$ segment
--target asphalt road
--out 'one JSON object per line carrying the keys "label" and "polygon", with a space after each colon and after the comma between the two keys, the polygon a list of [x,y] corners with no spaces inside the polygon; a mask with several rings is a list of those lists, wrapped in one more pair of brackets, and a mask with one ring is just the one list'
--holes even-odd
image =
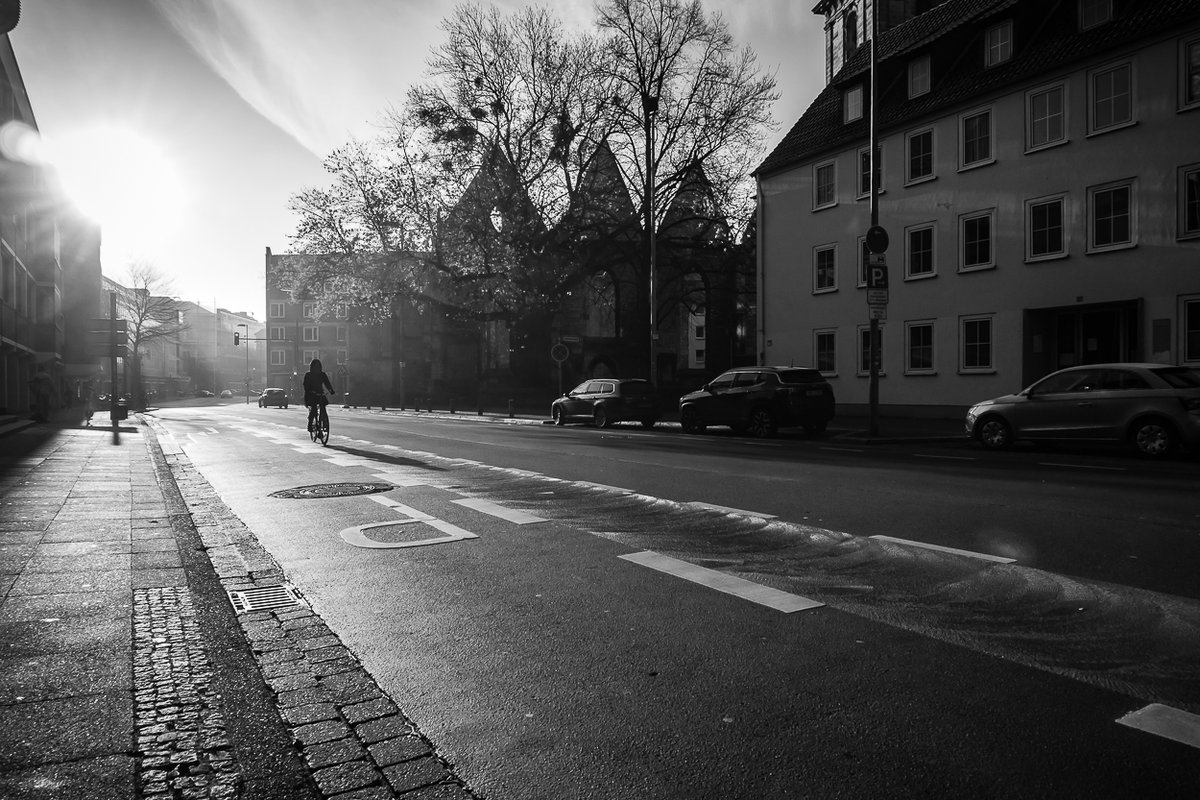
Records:
{"label": "asphalt road", "polygon": [[[329,448],[308,442],[301,411],[227,405],[156,413],[222,498],[272,552],[308,600],[479,793],[491,798],[744,797],[1195,797],[1200,790],[1200,750],[1115,722],[1154,702],[1200,714],[1200,604],[1197,600],[1197,462],[1153,464],[1093,451],[984,453],[969,446],[850,447],[836,439],[758,442],[722,435],[687,437],[676,432],[445,422],[335,410]],[[399,487],[381,495],[313,500],[272,499],[278,489],[346,481],[385,481]],[[451,542],[411,548],[366,548],[364,539],[393,544],[449,534]],[[979,555],[929,549],[905,542],[939,545]],[[689,564],[712,570],[683,578]],[[815,606],[791,611],[797,597]]]}

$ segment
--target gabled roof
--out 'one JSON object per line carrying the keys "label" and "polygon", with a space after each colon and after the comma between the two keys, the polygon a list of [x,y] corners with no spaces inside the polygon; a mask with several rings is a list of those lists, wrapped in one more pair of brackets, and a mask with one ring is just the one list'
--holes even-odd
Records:
{"label": "gabled roof", "polygon": [[676,191],[665,212],[659,230],[663,237],[669,239],[686,239],[698,243],[710,243],[728,236],[727,224],[719,215],[713,186],[700,163],[694,163],[685,172]]}
{"label": "gabled roof", "polygon": [[465,229],[485,230],[491,227],[493,211],[498,211],[503,219],[520,224],[527,225],[536,230],[544,230],[544,225],[523,186],[516,169],[498,146],[494,145],[460,198],[443,223],[443,230]]}
{"label": "gabled roof", "polygon": [[[1155,0],[1119,4],[1117,19],[1085,31],[1048,24],[1035,32],[1035,40],[1020,43],[1012,60],[1001,67],[984,68],[981,59],[963,59],[948,75],[935,73],[933,91],[912,100],[890,101],[881,97],[878,122],[881,130],[955,106],[1063,67],[1200,20],[1200,3],[1195,0]],[[771,173],[855,143],[865,143],[869,134],[868,116],[847,125],[842,118],[842,90],[865,79],[870,71],[870,47],[862,47],[817,97],[780,143],[755,170],[756,175]],[[880,35],[880,73],[890,78],[906,68],[908,58],[941,42],[970,25],[982,25],[1003,12],[1018,8],[1034,15],[1055,10],[1043,0],[950,0]]]}
{"label": "gabled roof", "polygon": [[607,141],[602,141],[590,155],[581,173],[569,209],[556,227],[566,235],[575,236],[589,232],[601,234],[624,230],[633,231],[640,228],[638,213],[623,179],[619,164]]}

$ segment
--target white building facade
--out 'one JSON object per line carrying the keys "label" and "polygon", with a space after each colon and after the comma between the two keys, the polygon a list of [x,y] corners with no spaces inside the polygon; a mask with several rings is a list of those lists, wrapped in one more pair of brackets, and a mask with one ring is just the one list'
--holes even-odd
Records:
{"label": "white building facade", "polygon": [[[887,2],[888,27],[880,31],[877,72],[879,223],[889,232],[887,317],[881,321],[880,409],[888,413],[951,417],[976,400],[1016,391],[1055,369],[1082,363],[1149,361],[1200,366],[1200,3],[1184,0],[1141,3],[1118,0],[1072,0],[1058,4],[1021,0],[949,0],[941,3]],[[764,363],[816,366],[832,381],[841,410],[866,410],[870,351],[864,236],[869,226],[870,1],[826,0],[813,9],[827,17],[827,35],[839,37],[826,48],[828,85],[757,172],[760,199],[759,240],[760,350]]]}

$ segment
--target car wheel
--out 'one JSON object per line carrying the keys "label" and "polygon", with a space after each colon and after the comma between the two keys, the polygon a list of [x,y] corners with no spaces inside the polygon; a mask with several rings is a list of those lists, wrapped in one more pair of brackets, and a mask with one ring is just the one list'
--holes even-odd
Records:
{"label": "car wheel", "polygon": [[803,426],[806,432],[810,436],[817,436],[824,433],[826,429],[826,423],[823,422],[819,423],[815,423],[807,424]]}
{"label": "car wheel", "polygon": [[705,426],[699,419],[697,412],[690,405],[681,410],[680,418],[682,431],[690,434],[696,434],[703,433]]}
{"label": "car wheel", "polygon": [[1010,425],[1000,417],[990,416],[985,418],[976,426],[976,440],[987,449],[1003,449],[1008,447],[1012,444],[1014,439]]}
{"label": "car wheel", "polygon": [[756,438],[768,438],[774,435],[775,431],[775,423],[772,415],[769,409],[763,408],[758,408],[751,411],[750,417],[746,426],[746,431],[752,436]]}
{"label": "car wheel", "polygon": [[1141,455],[1153,458],[1160,458],[1171,454],[1177,446],[1177,437],[1172,427],[1163,421],[1154,419],[1136,421],[1132,429],[1131,440]]}
{"label": "car wheel", "polygon": [[610,427],[612,423],[606,410],[604,405],[597,405],[594,410],[593,419],[595,426],[599,428],[606,428]]}
{"label": "car wheel", "polygon": [[563,426],[565,423],[564,415],[561,407],[555,406],[552,410],[552,415],[553,423],[557,426]]}

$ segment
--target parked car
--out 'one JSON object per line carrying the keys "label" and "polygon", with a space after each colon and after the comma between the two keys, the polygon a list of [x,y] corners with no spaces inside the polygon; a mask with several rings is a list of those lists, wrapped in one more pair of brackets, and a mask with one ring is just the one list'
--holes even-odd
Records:
{"label": "parked car", "polygon": [[280,388],[267,388],[261,394],[258,399],[258,404],[260,408],[272,405],[287,409],[289,403],[287,394],[285,390]]}
{"label": "parked car", "polygon": [[204,389],[200,389],[196,391],[196,397],[202,398],[209,397],[213,397],[214,395],[212,391]]}
{"label": "parked car", "polygon": [[619,421],[638,421],[645,428],[650,428],[660,419],[662,412],[657,394],[652,384],[644,379],[603,378],[585,381],[553,402],[551,408],[551,416],[556,425],[562,425],[569,421],[590,421],[597,427],[606,428]]}
{"label": "parked car", "polygon": [[219,398],[232,398],[233,394],[232,390],[227,389],[220,391]]}
{"label": "parked car", "polygon": [[1018,393],[973,404],[966,416],[966,432],[987,448],[1005,448],[1020,440],[1110,441],[1131,443],[1144,456],[1159,457],[1170,454],[1181,442],[1192,447],[1200,446],[1200,369],[1147,363],[1113,363],[1072,367],[1052,373]]}
{"label": "parked car", "polygon": [[744,367],[726,371],[699,389],[680,398],[679,407],[681,427],[686,433],[701,433],[709,426],[722,425],[731,427],[734,431],[760,437],[771,437],[782,427],[803,427],[811,436],[823,432],[835,414],[835,401],[832,387],[817,369],[803,367]]}

